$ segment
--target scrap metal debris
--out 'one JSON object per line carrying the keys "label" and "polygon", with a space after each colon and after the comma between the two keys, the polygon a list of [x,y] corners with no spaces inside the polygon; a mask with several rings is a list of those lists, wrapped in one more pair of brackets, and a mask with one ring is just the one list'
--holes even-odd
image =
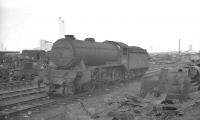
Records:
{"label": "scrap metal debris", "polygon": [[183,104],[173,102],[175,101],[165,99],[166,97],[166,95],[162,97],[162,99],[160,98],[156,100],[151,98],[152,96],[153,95],[148,95],[151,96],[150,99],[138,97],[138,96],[129,95],[125,95],[126,100],[118,102],[117,101],[118,106],[117,104],[118,107],[108,112],[107,115],[108,117],[112,117],[113,119],[111,120],[134,120],[134,118],[140,119],[143,120],[167,120],[171,118],[176,117],[183,115],[183,110],[190,106],[194,105],[194,102],[185,103]]}
{"label": "scrap metal debris", "polygon": [[200,102],[200,95],[199,91],[191,91],[192,86],[193,87],[190,83],[190,79],[187,75],[187,72],[183,69],[175,69],[169,70],[163,69],[160,73],[156,78],[156,80],[150,81],[144,81],[142,85],[141,86],[141,90],[139,96],[125,94],[124,98],[118,98],[118,100],[114,99],[112,95],[108,98],[104,98],[108,105],[112,106],[116,106],[111,110],[107,113],[107,116],[112,118],[112,120],[135,120],[133,119],[142,120],[168,120],[174,118],[179,117],[183,115],[185,110],[196,105]]}
{"label": "scrap metal debris", "polygon": [[[140,91],[138,95],[127,94],[118,96],[116,96],[109,94],[105,95],[103,100],[105,105],[99,112],[97,107],[89,111],[90,108],[86,108],[83,102],[81,100],[80,103],[82,108],[85,112],[87,117],[91,120],[171,120],[178,119],[184,116],[185,112],[190,108],[200,105],[200,91],[191,91],[190,88],[194,87],[190,85],[188,76],[186,76],[185,71],[171,71],[163,70],[160,75],[156,79],[158,80],[153,81],[151,85],[149,81],[141,86],[141,90],[147,90],[145,91]],[[173,94],[175,96],[169,96]]]}
{"label": "scrap metal debris", "polygon": [[126,94],[122,97],[116,97],[109,95],[106,96],[109,98],[105,98],[105,105],[108,107],[97,112],[97,108],[93,110],[88,110],[91,108],[86,108],[83,102],[81,100],[80,102],[81,106],[85,112],[87,116],[89,116],[90,120],[169,120],[183,116],[184,112],[184,110],[196,105],[200,103],[200,99],[191,99],[187,102],[181,103],[178,101],[166,99],[168,95],[164,94],[163,94],[159,97],[154,97],[154,94],[149,94],[144,98],[134,95]]}

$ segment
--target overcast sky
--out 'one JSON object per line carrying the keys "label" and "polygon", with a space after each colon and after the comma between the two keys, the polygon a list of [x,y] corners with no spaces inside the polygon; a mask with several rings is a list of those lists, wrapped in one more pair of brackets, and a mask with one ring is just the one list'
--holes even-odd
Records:
{"label": "overcast sky", "polygon": [[[105,40],[120,41],[132,46],[139,46],[146,49],[150,52],[169,51],[178,51],[178,39],[181,38],[181,50],[188,50],[190,43],[195,51],[200,51],[200,1],[188,0],[0,0],[0,39],[8,49],[6,50],[16,50],[31,49],[39,46],[39,39],[45,39],[54,43],[59,37],[59,29],[58,16],[62,17],[65,21],[65,34],[74,34],[76,38],[81,39],[88,37],[94,37],[96,41],[101,42]],[[151,50],[151,45],[153,49]]]}

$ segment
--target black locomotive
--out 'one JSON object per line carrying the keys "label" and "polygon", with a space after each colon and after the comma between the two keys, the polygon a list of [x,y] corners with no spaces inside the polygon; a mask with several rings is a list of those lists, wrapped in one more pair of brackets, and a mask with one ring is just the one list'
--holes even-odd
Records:
{"label": "black locomotive", "polygon": [[146,50],[139,47],[133,46],[129,46],[121,42],[111,41],[99,42],[95,42],[94,38],[87,38],[83,41],[84,40],[78,40],[72,35],[66,35],[65,38],[60,39],[55,42],[52,47],[50,60],[53,62],[54,66],[50,68],[46,71],[41,74],[42,78],[48,86],[48,92],[52,93],[56,93],[68,95],[73,94],[79,91],[83,91],[95,88],[97,86],[114,82],[119,81],[124,81],[128,79],[132,79],[137,77],[139,78],[143,76],[147,70],[148,70],[149,66],[148,62],[149,56]]}

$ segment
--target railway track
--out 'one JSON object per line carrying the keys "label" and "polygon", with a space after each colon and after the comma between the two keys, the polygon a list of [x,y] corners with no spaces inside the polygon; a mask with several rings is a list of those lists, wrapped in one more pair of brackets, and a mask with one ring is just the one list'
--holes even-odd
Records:
{"label": "railway track", "polygon": [[39,91],[37,86],[33,86],[33,87],[21,89],[10,91],[8,91],[0,92],[0,99],[1,101],[6,100],[13,99],[19,97],[27,96],[28,95],[40,93],[44,92],[45,87],[43,86],[41,86],[41,90]]}
{"label": "railway track", "polygon": [[[38,90],[38,87],[33,85],[31,86],[19,89],[9,90],[1,92],[0,93],[0,119],[3,119],[8,118],[17,114],[20,113],[30,110],[35,109],[33,108],[38,108],[52,104],[56,103],[56,100],[52,99],[49,99],[49,98],[45,91],[45,86],[42,86],[40,90]],[[158,67],[160,68],[152,68],[148,71],[147,72],[144,77],[150,77],[156,74],[162,67]],[[76,96],[80,96],[82,95],[78,95]],[[73,97],[76,98],[78,97]]]}
{"label": "railway track", "polygon": [[40,91],[37,86],[33,86],[28,88],[19,89],[7,91],[4,91],[0,92],[0,119],[4,119],[8,117],[9,116],[11,116],[21,112],[29,110],[35,108],[43,106],[54,103],[56,101],[54,100],[50,100],[48,97],[48,96],[45,91],[45,85],[41,86]]}
{"label": "railway track", "polygon": [[5,91],[17,89],[28,87],[29,87],[33,86],[37,84],[36,81],[13,81],[15,82],[1,83],[0,84],[0,91]]}

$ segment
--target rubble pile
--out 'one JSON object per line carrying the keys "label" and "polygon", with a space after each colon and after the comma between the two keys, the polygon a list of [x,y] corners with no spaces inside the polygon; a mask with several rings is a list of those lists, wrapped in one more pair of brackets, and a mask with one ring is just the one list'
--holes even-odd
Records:
{"label": "rubble pile", "polygon": [[149,94],[144,98],[132,95],[125,95],[124,98],[118,99],[118,101],[114,100],[113,102],[108,102],[107,105],[112,106],[113,106],[113,110],[111,107],[110,111],[108,111],[106,115],[108,120],[165,120],[174,119],[180,117],[184,114],[184,110],[195,105],[199,103],[199,100],[191,100],[187,102],[183,103],[177,102],[179,101],[167,100],[166,98],[166,94],[158,98],[156,98],[152,95]]}
{"label": "rubble pile", "polygon": [[[145,80],[142,82],[140,90],[139,95],[125,95],[124,98],[115,99],[109,98],[111,99],[106,99],[108,105],[113,106],[113,110],[112,108],[107,114],[107,117],[109,117],[113,120],[160,120],[177,119],[183,116],[185,110],[191,107],[198,106],[196,105],[200,103],[200,94],[198,90],[191,90],[197,85],[193,85],[190,83],[190,79],[187,73],[186,69],[179,68],[177,69],[162,69],[159,75],[151,80]],[[198,82],[199,82],[199,79],[194,80]]]}

